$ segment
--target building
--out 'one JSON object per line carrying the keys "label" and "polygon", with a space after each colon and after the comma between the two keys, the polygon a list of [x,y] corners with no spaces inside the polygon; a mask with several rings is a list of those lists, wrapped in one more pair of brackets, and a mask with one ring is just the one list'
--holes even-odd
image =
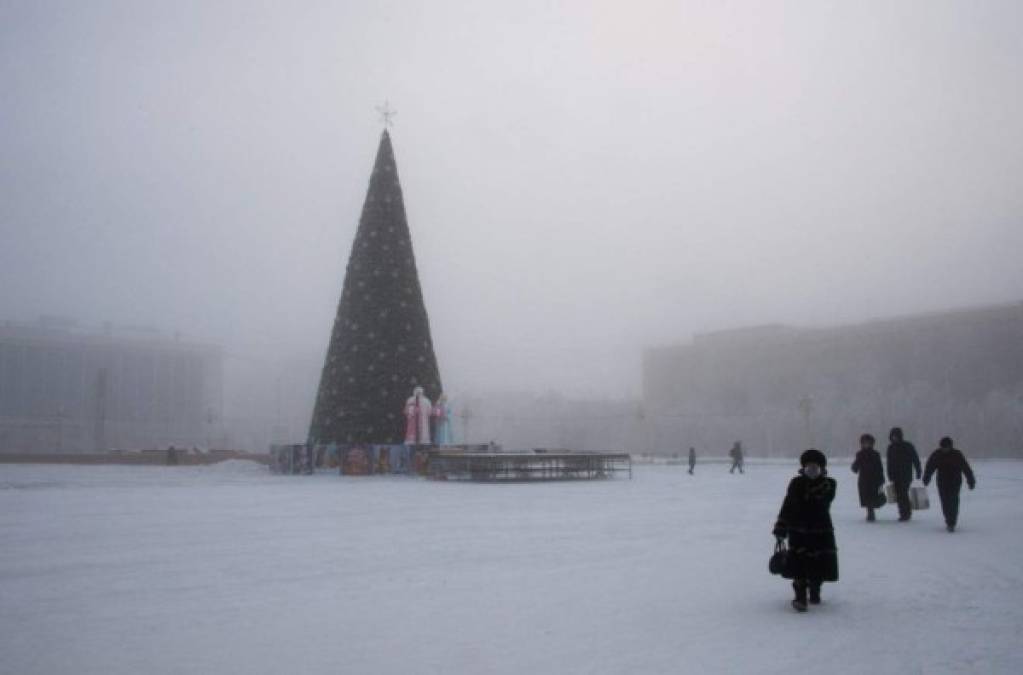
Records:
{"label": "building", "polygon": [[871,431],[883,446],[890,426],[902,426],[922,452],[935,448],[940,437],[947,434],[972,455],[1023,456],[1023,303],[880,320],[854,325],[817,329],[803,329],[776,325],[697,335],[690,344],[650,349],[644,353],[644,404],[655,450],[673,452],[694,444],[701,453],[722,454],[739,438],[755,454],[794,455],[807,446],[815,446],[843,456],[855,451],[860,433]]}
{"label": "building", "polygon": [[181,447],[208,446],[216,425],[221,424],[222,356],[218,347],[159,336],[155,331],[106,327],[97,333],[81,330],[70,320],[46,318],[32,324],[0,323],[0,452],[90,452],[114,449],[133,450],[164,448],[172,444]]}

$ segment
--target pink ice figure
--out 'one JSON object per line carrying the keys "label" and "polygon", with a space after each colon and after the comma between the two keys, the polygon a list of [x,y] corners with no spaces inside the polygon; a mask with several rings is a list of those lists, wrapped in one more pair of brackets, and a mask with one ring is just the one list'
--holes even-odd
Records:
{"label": "pink ice figure", "polygon": [[405,445],[427,445],[431,444],[430,435],[430,422],[432,407],[430,400],[424,395],[422,387],[417,386],[414,390],[412,396],[407,399],[405,406],[406,430]]}
{"label": "pink ice figure", "polygon": [[433,435],[434,443],[440,446],[453,444],[451,425],[451,408],[448,403],[446,394],[441,393],[433,407],[432,413],[433,423]]}

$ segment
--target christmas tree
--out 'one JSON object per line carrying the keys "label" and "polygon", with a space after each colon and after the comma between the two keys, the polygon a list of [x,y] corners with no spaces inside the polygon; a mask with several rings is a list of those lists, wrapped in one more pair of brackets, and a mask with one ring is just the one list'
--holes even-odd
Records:
{"label": "christmas tree", "polygon": [[348,264],[321,377],[309,433],[310,443],[401,443],[404,438],[404,404],[415,386],[422,386],[427,396],[435,401],[442,388],[419,279],[390,136],[384,128]]}

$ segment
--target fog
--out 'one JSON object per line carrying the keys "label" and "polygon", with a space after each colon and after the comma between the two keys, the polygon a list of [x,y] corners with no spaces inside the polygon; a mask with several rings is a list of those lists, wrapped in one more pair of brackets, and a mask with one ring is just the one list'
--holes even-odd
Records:
{"label": "fog", "polygon": [[84,324],[142,325],[225,348],[226,409],[240,417],[276,405],[298,421],[308,414],[382,125],[374,109],[386,99],[398,110],[392,135],[443,384],[458,396],[499,391],[629,400],[639,396],[643,348],[687,341],[694,333],[767,323],[818,326],[1022,299],[1023,178],[1023,5],[1017,2],[517,2],[213,3],[0,1],[0,319],[28,321],[41,314],[72,316]]}

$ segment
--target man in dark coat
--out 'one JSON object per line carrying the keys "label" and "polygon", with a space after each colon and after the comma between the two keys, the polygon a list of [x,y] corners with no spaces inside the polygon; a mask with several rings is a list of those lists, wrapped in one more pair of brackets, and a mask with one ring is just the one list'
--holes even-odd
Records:
{"label": "man in dark coat", "polygon": [[688,473],[693,476],[696,463],[696,455],[694,446],[689,448],[688,463],[689,466]]}
{"label": "man in dark coat", "polygon": [[907,521],[911,519],[912,510],[909,495],[909,488],[912,481],[914,469],[917,480],[921,477],[922,470],[918,454],[912,443],[904,440],[902,428],[894,427],[889,434],[890,443],[887,449],[887,470],[888,476],[893,485],[898,505],[900,521]]}
{"label": "man in dark coat", "polygon": [[773,532],[780,543],[787,537],[791,561],[787,576],[792,576],[795,595],[792,605],[797,611],[806,612],[808,599],[810,604],[819,604],[821,583],[838,581],[838,566],[837,547],[829,508],[834,498],[837,485],[835,480],[827,476],[825,455],[820,450],[810,449],[801,454],[799,474],[791,480]]}
{"label": "man in dark coat", "polygon": [[743,453],[740,441],[736,441],[729,453],[730,457],[733,459],[733,463],[730,469],[730,473],[734,473],[737,468],[741,474],[744,473],[744,460]]}
{"label": "man in dark coat", "polygon": [[928,485],[933,474],[937,471],[937,487],[948,532],[954,532],[957,523],[959,507],[959,498],[963,477],[965,473],[969,489],[973,490],[976,484],[975,477],[963,453],[954,447],[952,439],[948,437],[940,439],[939,448],[932,453],[927,461],[923,477],[923,485]]}
{"label": "man in dark coat", "polygon": [[855,473],[858,473],[858,489],[861,506],[867,509],[866,520],[872,522],[876,520],[875,509],[885,504],[885,499],[881,491],[885,481],[884,470],[880,455],[874,448],[875,438],[870,434],[863,434],[860,438],[861,449],[858,451],[850,469]]}

